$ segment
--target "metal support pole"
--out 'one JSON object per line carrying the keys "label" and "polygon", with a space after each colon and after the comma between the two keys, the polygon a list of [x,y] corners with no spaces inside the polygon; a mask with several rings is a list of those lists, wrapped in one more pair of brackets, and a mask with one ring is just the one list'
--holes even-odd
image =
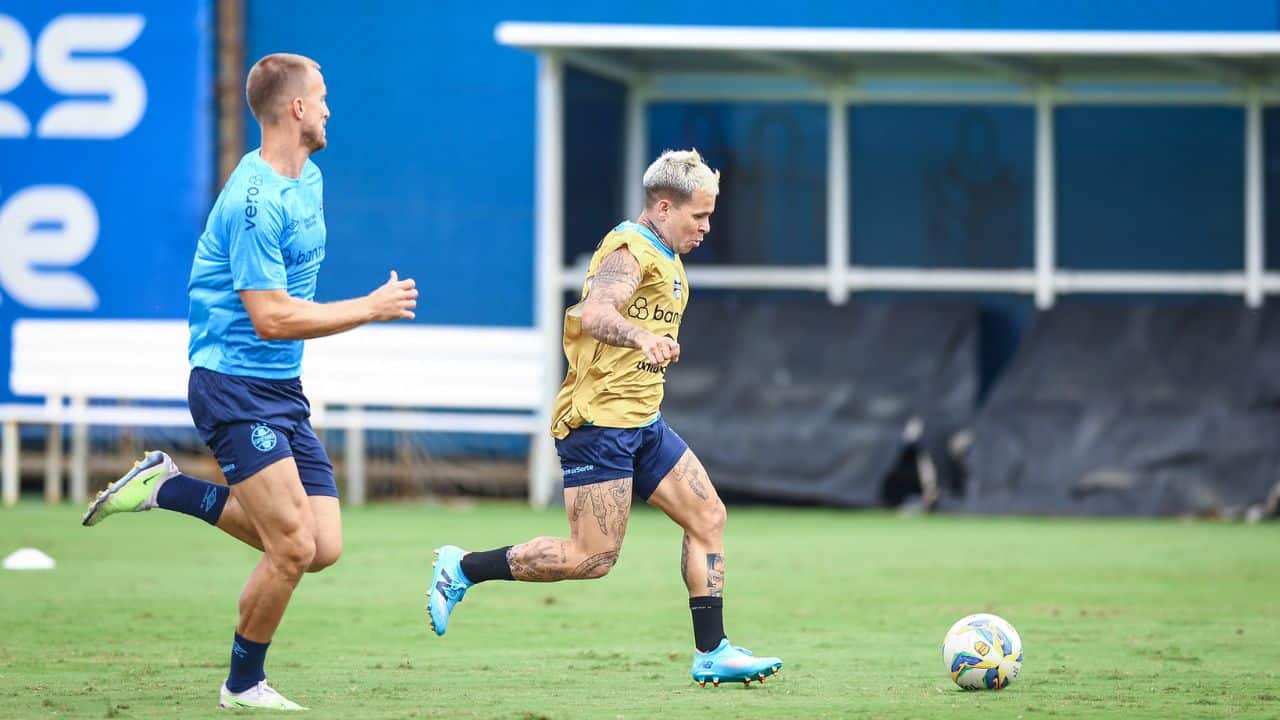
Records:
{"label": "metal support pole", "polygon": [[45,479],[44,496],[46,503],[53,504],[61,503],[62,497],[62,478],[61,465],[63,449],[63,426],[60,422],[50,423],[47,429],[47,441],[45,463]]}
{"label": "metal support pole", "polygon": [[245,151],[245,118],[246,114],[244,84],[246,70],[244,57],[245,35],[244,0],[218,0],[216,4],[217,22],[217,68],[216,72],[217,88],[216,92],[217,108],[217,142],[219,186],[223,185],[242,157]]}
{"label": "metal support pole", "polygon": [[648,129],[647,117],[648,99],[643,89],[633,85],[627,89],[625,139],[625,175],[622,183],[624,198],[621,206],[626,218],[634,219],[638,217],[643,208],[643,174],[646,168]]}
{"label": "metal support pole", "polygon": [[827,239],[828,299],[833,304],[840,305],[847,302],[849,293],[847,278],[849,263],[850,230],[849,221],[850,200],[849,193],[848,105],[844,95],[838,91],[834,91],[828,102],[827,215]]}
{"label": "metal support pole", "polygon": [[2,435],[3,446],[0,450],[0,496],[5,507],[13,507],[18,501],[20,485],[19,468],[19,441],[18,424],[16,420],[9,419],[4,421]]}
{"label": "metal support pole", "polygon": [[540,431],[531,437],[529,491],[530,503],[535,507],[545,507],[550,503],[557,471],[555,449],[549,431],[552,407],[562,373],[561,322],[563,299],[560,277],[563,260],[564,143],[563,132],[563,67],[561,59],[553,51],[539,54],[537,90],[536,221],[537,228],[535,322],[543,338],[545,361],[543,375],[544,399],[538,415]]}
{"label": "metal support pole", "polygon": [[1246,90],[1245,165],[1245,254],[1246,304],[1253,308],[1261,307],[1264,300],[1263,276],[1265,271],[1265,251],[1264,180],[1263,167],[1264,145],[1261,92],[1257,82],[1253,80]]}
{"label": "metal support pole", "polygon": [[82,504],[87,501],[88,487],[89,427],[85,414],[88,406],[87,398],[83,396],[72,397],[70,407],[73,418],[71,426],[71,467],[69,487],[69,499],[76,504]]}
{"label": "metal support pole", "polygon": [[349,409],[348,416],[351,420],[345,429],[344,448],[346,467],[347,503],[351,505],[363,505],[366,501],[366,473],[365,462],[366,458],[364,426],[361,407],[354,406]]}
{"label": "metal support pole", "polygon": [[1035,236],[1036,304],[1038,309],[1047,309],[1053,306],[1055,297],[1056,240],[1054,107],[1052,86],[1042,83],[1036,90],[1035,167]]}

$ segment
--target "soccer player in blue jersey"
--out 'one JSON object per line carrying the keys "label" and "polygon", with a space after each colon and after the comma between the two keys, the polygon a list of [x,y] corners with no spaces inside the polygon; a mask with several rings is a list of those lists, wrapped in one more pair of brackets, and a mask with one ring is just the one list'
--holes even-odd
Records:
{"label": "soccer player in blue jersey", "polygon": [[117,512],[165,508],[198,517],[264,552],[239,598],[239,620],[232,643],[229,675],[220,692],[220,706],[289,710],[304,709],[267,685],[264,667],[266,651],[302,573],[321,570],[337,561],[342,549],[340,510],[332,465],[309,422],[309,405],[299,381],[303,340],[339,333],[369,322],[413,319],[418,292],[412,279],[399,279],[393,270],[388,281],[364,297],[329,303],[313,301],[326,242],[321,171],[308,157],[326,146],[327,90],[317,62],[295,54],[272,54],[256,62],[248,76],[245,95],[262,129],[262,147],[245,155],[218,196],[196,248],[189,284],[190,363],[189,405],[196,428],[217,459],[229,485],[210,483],[181,473],[167,454],[153,450],[92,502],[82,522],[90,526]]}

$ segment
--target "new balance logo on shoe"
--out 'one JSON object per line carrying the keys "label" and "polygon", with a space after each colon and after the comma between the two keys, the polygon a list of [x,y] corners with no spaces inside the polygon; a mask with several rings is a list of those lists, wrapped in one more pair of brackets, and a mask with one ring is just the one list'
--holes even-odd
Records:
{"label": "new balance logo on shoe", "polygon": [[447,595],[448,588],[454,582],[447,572],[442,569],[441,574],[442,580],[436,583],[436,590],[443,595]]}

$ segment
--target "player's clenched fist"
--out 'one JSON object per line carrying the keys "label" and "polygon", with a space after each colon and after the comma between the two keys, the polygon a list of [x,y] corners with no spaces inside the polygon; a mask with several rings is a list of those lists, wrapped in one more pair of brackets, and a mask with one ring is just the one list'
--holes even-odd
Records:
{"label": "player's clenched fist", "polygon": [[396,272],[392,270],[387,282],[375,290],[368,296],[373,305],[374,321],[390,321],[400,319],[413,319],[416,314],[412,311],[416,308],[418,293],[415,282],[412,278],[399,279]]}
{"label": "player's clenched fist", "polygon": [[649,362],[660,365],[670,362],[678,362],[680,353],[680,346],[676,341],[668,337],[647,333],[638,338],[639,345]]}

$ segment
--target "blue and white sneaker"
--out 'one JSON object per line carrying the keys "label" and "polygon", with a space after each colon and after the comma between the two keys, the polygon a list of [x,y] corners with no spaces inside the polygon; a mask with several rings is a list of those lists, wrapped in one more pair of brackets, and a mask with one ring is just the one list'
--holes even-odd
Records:
{"label": "blue and white sneaker", "polygon": [[427,593],[427,609],[431,627],[438,636],[445,634],[449,618],[454,606],[462,600],[466,591],[472,584],[461,571],[460,562],[466,551],[455,546],[448,545],[435,549],[431,584]]}
{"label": "blue and white sneaker", "polygon": [[727,639],[722,639],[716,650],[705,653],[695,650],[691,671],[693,679],[703,687],[709,682],[718,687],[721,682],[742,682],[748,687],[753,679],[763,683],[767,677],[779,672],[783,663],[781,659],[774,657],[755,658],[751,652],[743,648],[731,645]]}

